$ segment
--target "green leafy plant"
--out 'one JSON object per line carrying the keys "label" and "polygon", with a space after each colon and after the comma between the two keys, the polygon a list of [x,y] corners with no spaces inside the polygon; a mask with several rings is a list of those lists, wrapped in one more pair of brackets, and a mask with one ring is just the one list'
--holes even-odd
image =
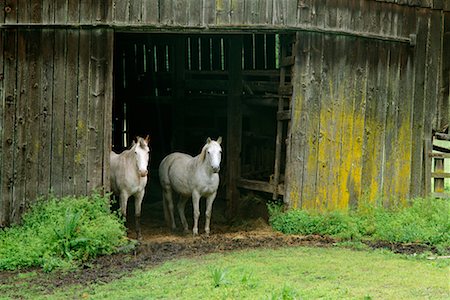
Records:
{"label": "green leafy plant", "polygon": [[22,225],[16,225],[0,231],[0,270],[12,270],[40,265],[46,271],[50,271],[56,268],[70,268],[95,256],[112,253],[129,244],[123,220],[110,211],[109,195],[94,194],[89,196],[79,197],[66,197],[62,198],[50,197],[44,200],[38,200],[23,217]]}
{"label": "green leafy plant", "polygon": [[450,252],[450,222],[449,218],[450,202],[441,199],[425,198],[419,198],[410,200],[410,206],[385,208],[380,204],[363,202],[355,211],[342,211],[320,212],[295,209],[285,212],[274,204],[267,205],[270,215],[269,221],[274,229],[287,234],[315,234],[332,236],[342,240],[359,241],[368,239],[388,242],[409,243],[419,243],[432,246],[440,252],[446,253]]}
{"label": "green leafy plant", "polygon": [[228,285],[230,283],[228,279],[227,278],[227,273],[228,273],[227,269],[216,268],[212,268],[210,271],[211,273],[211,277],[213,282],[213,286],[216,288],[224,285]]}

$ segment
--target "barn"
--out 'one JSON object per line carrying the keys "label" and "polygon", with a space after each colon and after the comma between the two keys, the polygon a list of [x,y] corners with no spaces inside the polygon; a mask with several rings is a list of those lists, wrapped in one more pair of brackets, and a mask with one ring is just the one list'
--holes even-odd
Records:
{"label": "barn", "polygon": [[48,0],[21,1],[5,0],[0,5],[0,225],[17,222],[28,205],[41,195],[83,195],[95,190],[109,190],[109,151],[125,149],[135,135],[151,134],[152,152],[151,170],[156,170],[164,155],[178,150],[196,154],[208,136],[224,138],[224,154],[221,191],[231,214],[237,210],[241,193],[256,191],[284,201],[287,207],[327,210],[353,208],[363,199],[375,200],[382,196],[386,205],[404,203],[407,198],[430,194],[432,159],[430,155],[433,133],[445,132],[449,122],[450,45],[450,2],[442,0],[153,0],[58,1]]}

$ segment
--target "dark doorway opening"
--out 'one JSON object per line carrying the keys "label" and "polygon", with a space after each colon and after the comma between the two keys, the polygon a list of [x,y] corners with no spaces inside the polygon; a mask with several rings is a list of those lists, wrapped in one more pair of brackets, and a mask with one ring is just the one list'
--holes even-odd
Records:
{"label": "dark doorway opening", "polygon": [[[135,33],[116,33],[115,40],[114,72],[115,76],[115,94],[113,108],[113,150],[119,152],[128,147],[135,136],[150,134],[152,153],[149,168],[150,176],[143,208],[161,201],[161,195],[158,176],[158,166],[165,155],[175,151],[185,152],[194,156],[198,154],[208,137],[215,139],[219,136],[224,137],[220,189],[214,207],[221,206],[226,207],[227,187],[227,166],[237,167],[239,175],[230,181],[238,183],[240,179],[252,180],[269,183],[274,171],[277,129],[278,94],[280,81],[279,60],[279,37],[275,34],[243,34],[240,40],[242,53],[238,55],[230,55],[229,39],[237,35],[200,34]],[[242,83],[239,102],[240,118],[236,121],[227,109],[229,105],[233,79],[229,71],[229,59],[237,56],[240,60]],[[230,135],[228,122],[240,122],[239,127],[243,130],[236,135]],[[226,152],[230,143],[237,143],[240,149],[237,158]]]}

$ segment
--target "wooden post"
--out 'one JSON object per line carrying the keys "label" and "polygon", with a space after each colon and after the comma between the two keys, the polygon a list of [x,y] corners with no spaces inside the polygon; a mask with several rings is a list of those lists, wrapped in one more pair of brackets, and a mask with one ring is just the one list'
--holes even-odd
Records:
{"label": "wooden post", "polygon": [[227,130],[226,149],[227,169],[226,179],[227,185],[227,213],[229,217],[234,216],[237,211],[237,206],[239,198],[239,192],[237,186],[237,181],[240,176],[240,157],[241,145],[242,123],[242,111],[241,107],[242,97],[242,90],[243,86],[242,81],[242,35],[230,37],[228,45],[229,49],[228,54],[229,88],[227,108]]}
{"label": "wooden post", "polygon": [[[442,177],[434,177],[434,192],[437,193],[443,193],[444,191],[444,178]],[[440,158],[436,157],[434,159],[434,172],[437,173],[444,173],[444,158]]]}
{"label": "wooden post", "polygon": [[[185,96],[185,77],[186,51],[186,37],[180,36],[175,39],[174,51],[171,52],[174,54],[174,66],[175,70],[174,75],[174,90],[173,95],[176,105],[173,105],[172,108],[174,116],[172,132],[172,139],[171,144],[172,148],[179,149],[185,148],[184,116],[186,107]],[[158,57],[159,60],[162,57]]]}
{"label": "wooden post", "polygon": [[[277,129],[276,142],[275,157],[274,176],[273,185],[274,189],[272,199],[275,200],[278,198],[278,186],[280,179],[281,152],[283,139],[283,121],[277,116]],[[279,86],[283,87],[285,83],[286,66],[280,66],[280,81]],[[278,113],[284,112],[284,98],[280,93],[278,101]],[[281,60],[286,57],[286,50],[287,45],[286,41],[282,38],[281,47]]]}
{"label": "wooden post", "polygon": [[431,194],[431,163],[432,157],[431,159],[430,154],[432,150],[432,145],[431,138],[425,138],[424,141],[424,148],[423,146],[424,152],[424,170],[423,175],[424,173],[423,179],[424,177],[424,184],[423,195],[421,195],[425,197]]}

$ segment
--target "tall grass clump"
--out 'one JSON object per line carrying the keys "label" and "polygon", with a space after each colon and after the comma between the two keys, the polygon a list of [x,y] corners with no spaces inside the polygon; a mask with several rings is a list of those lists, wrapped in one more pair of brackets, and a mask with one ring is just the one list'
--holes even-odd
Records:
{"label": "tall grass clump", "polygon": [[54,197],[44,200],[38,200],[23,217],[22,223],[0,231],[0,270],[12,270],[30,267],[41,267],[46,271],[50,271],[56,268],[67,268],[74,267],[79,263],[100,255],[113,253],[120,247],[128,243],[126,236],[126,229],[120,217],[110,212],[109,196],[94,195],[79,197],[65,197],[61,199]]}
{"label": "tall grass clump", "polygon": [[319,212],[295,209],[283,212],[280,206],[273,204],[268,205],[270,223],[274,229],[287,234],[315,234],[332,236],[344,240],[370,240],[401,243],[415,243],[424,244],[436,247],[440,252],[449,252],[450,246],[450,202],[442,199],[426,198],[411,199],[408,206],[402,207],[386,208],[379,204],[373,203],[363,203],[357,209],[350,211]]}

